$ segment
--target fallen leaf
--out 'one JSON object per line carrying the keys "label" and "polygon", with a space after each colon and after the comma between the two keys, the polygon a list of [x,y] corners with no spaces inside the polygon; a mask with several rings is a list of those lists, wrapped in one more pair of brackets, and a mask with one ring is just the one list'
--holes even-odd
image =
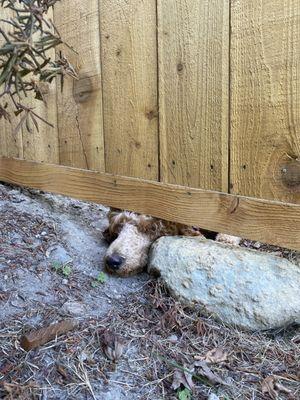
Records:
{"label": "fallen leaf", "polygon": [[215,348],[209,351],[208,351],[204,357],[199,356],[195,356],[196,361],[197,360],[204,361],[208,364],[218,364],[224,362],[228,360],[228,352],[224,350],[221,348]]}
{"label": "fallen leaf", "polygon": [[9,296],[7,292],[1,291],[0,292],[0,301],[4,301],[8,300]]}
{"label": "fallen leaf", "polygon": [[171,330],[175,328],[173,327],[181,327],[181,322],[179,316],[178,309],[176,305],[172,306],[171,306],[169,310],[165,312],[163,316],[161,318],[161,325],[163,330]]}
{"label": "fallen leaf", "polygon": [[5,376],[6,375],[13,370],[15,366],[14,365],[12,362],[6,360],[2,363],[4,364],[0,364],[0,374]]}
{"label": "fallen leaf", "polygon": [[113,332],[108,329],[105,329],[101,334],[100,339],[103,350],[103,351],[107,357],[111,360],[115,362],[122,356],[125,346],[125,344],[124,339],[120,337]]}
{"label": "fallen leaf", "polygon": [[58,336],[62,335],[73,329],[78,325],[78,321],[72,320],[65,320],[61,322],[53,324],[38,330],[34,330],[29,333],[22,336],[20,340],[20,344],[23,349],[27,351],[37,347],[41,346],[54,339]]}
{"label": "fallen leaf", "polygon": [[59,364],[57,364],[56,367],[57,371],[64,379],[68,379],[69,375],[67,371],[63,365]]}
{"label": "fallen leaf", "polygon": [[196,327],[196,332],[198,336],[202,336],[207,332],[207,328],[204,322],[200,318],[197,322]]}
{"label": "fallen leaf", "polygon": [[175,369],[173,376],[173,381],[171,387],[175,391],[181,387],[181,385],[182,385],[190,391],[192,391],[194,387],[194,384],[192,380],[193,375],[194,371],[194,367],[187,367],[185,364],[184,367],[179,369],[179,368]]}
{"label": "fallen leaf", "polygon": [[276,400],[278,397],[277,393],[275,388],[276,378],[272,376],[269,376],[263,380],[262,383],[262,392],[263,394],[267,394],[272,398],[270,399]]}
{"label": "fallen leaf", "polygon": [[212,372],[205,361],[196,361],[194,364],[195,366],[199,368],[198,374],[208,379],[209,382],[214,385],[217,384],[228,385],[223,379],[216,374]]}

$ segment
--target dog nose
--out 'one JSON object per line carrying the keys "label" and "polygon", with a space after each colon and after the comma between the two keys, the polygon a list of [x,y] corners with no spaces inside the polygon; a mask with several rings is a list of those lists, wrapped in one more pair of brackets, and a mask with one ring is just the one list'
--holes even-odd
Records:
{"label": "dog nose", "polygon": [[125,258],[117,254],[113,254],[111,255],[106,257],[106,264],[110,269],[114,270],[118,270],[121,266],[125,260]]}

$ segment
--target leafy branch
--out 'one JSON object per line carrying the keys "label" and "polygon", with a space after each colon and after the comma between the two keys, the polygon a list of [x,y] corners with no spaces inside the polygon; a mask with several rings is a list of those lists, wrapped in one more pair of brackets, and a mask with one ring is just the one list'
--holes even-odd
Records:
{"label": "leafy branch", "polygon": [[14,16],[9,19],[0,19],[0,38],[2,45],[0,49],[0,117],[12,122],[12,111],[15,116],[20,115],[20,121],[15,129],[15,133],[25,124],[27,130],[31,132],[30,119],[38,131],[38,120],[51,126],[53,125],[37,114],[32,107],[27,106],[24,101],[30,93],[34,94],[35,99],[42,101],[46,104],[45,96],[46,88],[56,77],[60,77],[62,86],[64,77],[68,75],[77,80],[77,74],[74,68],[60,51],[57,57],[49,56],[49,51],[64,43],[58,31],[51,20],[47,16],[48,10],[61,0],[0,0],[1,7],[9,9],[13,11]]}

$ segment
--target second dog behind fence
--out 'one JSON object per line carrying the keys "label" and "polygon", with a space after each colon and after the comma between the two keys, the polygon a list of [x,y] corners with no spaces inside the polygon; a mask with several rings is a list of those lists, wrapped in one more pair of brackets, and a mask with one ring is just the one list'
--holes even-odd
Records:
{"label": "second dog behind fence", "polygon": [[120,276],[129,276],[143,271],[147,264],[149,251],[152,243],[160,237],[165,236],[175,236],[179,235],[190,236],[201,236],[234,245],[239,245],[241,239],[237,237],[223,234],[218,234],[206,231],[196,227],[191,227],[178,223],[166,221],[145,215],[140,215],[132,212],[117,210],[111,210],[109,214],[109,225],[104,234],[105,239],[110,243],[105,258],[105,263],[107,270]]}

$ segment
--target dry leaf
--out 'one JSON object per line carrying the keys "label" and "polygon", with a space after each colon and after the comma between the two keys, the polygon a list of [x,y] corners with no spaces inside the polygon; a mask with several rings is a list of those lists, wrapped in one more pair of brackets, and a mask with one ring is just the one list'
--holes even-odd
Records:
{"label": "dry leaf", "polygon": [[9,361],[5,360],[3,364],[0,365],[0,374],[5,376],[6,375],[13,370],[15,366],[14,365],[14,364]]}
{"label": "dry leaf", "polygon": [[195,357],[196,360],[204,361],[208,364],[218,364],[224,362],[228,360],[228,352],[227,352],[221,348],[216,348],[207,352],[207,353],[204,357],[196,356]]}
{"label": "dry leaf", "polygon": [[200,318],[197,322],[196,327],[196,332],[198,336],[205,336],[203,335],[207,332],[207,328],[205,323]]}
{"label": "dry leaf", "polygon": [[118,336],[110,330],[107,329],[102,332],[100,340],[101,340],[102,347],[105,354],[109,359],[115,362],[122,356],[125,346],[125,344],[124,339]]}
{"label": "dry leaf", "polygon": [[10,295],[6,292],[2,291],[0,291],[0,301],[4,301],[8,300],[9,296]]}
{"label": "dry leaf", "polygon": [[63,365],[59,364],[57,364],[56,367],[58,373],[66,380],[70,380],[70,378],[69,374]]}
{"label": "dry leaf", "polygon": [[178,309],[176,305],[172,306],[171,306],[169,310],[166,312],[164,314],[161,318],[161,325],[163,330],[170,330],[175,328],[173,327],[181,327],[181,320],[180,322],[179,316]]}
{"label": "dry leaf", "polygon": [[223,379],[216,374],[212,372],[205,361],[196,361],[194,364],[195,366],[199,368],[198,374],[208,379],[209,382],[214,385],[217,384],[228,385]]}
{"label": "dry leaf", "polygon": [[70,320],[65,320],[45,327],[38,330],[34,330],[22,336],[20,340],[20,344],[23,349],[27,351],[38,347],[43,345],[61,335],[65,334],[69,331],[73,329],[78,325],[78,321],[72,319],[68,319]]}
{"label": "dry leaf", "polygon": [[174,391],[175,390],[179,389],[182,384],[185,388],[186,388],[192,391],[194,387],[194,384],[192,380],[194,369],[193,367],[187,367],[186,365],[181,369],[175,369],[173,377],[173,381],[171,387]]}
{"label": "dry leaf", "polygon": [[276,378],[272,376],[269,376],[262,381],[262,393],[264,394],[268,394],[271,398],[271,399],[275,400],[278,398],[277,393],[275,388]]}

